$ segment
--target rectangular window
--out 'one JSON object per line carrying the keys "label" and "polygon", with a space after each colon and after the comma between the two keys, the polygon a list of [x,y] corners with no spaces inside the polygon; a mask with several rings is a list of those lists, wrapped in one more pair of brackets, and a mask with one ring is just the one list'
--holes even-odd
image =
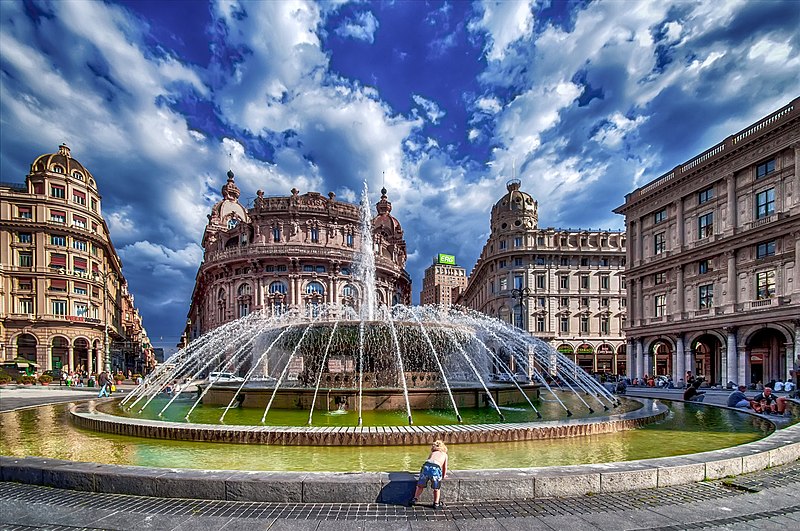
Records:
{"label": "rectangular window", "polygon": [[507,243],[505,240],[501,240],[499,243],[499,249],[501,250],[505,250],[507,247]]}
{"label": "rectangular window", "polygon": [[73,215],[73,226],[78,228],[85,229],[87,228],[86,218],[79,216],[77,216]]}
{"label": "rectangular window", "polygon": [[774,256],[775,252],[775,241],[773,240],[771,241],[762,243],[757,245],[757,250],[756,255],[757,259],[765,258],[770,256]]}
{"label": "rectangular window", "polygon": [[18,217],[22,219],[32,219],[32,207],[28,206],[20,206],[16,208],[18,212]]}
{"label": "rectangular window", "polygon": [[318,243],[319,241],[319,229],[315,227],[310,229],[310,238],[312,243]]}
{"label": "rectangular window", "polygon": [[584,256],[581,260],[580,265],[583,267],[589,266],[589,259],[585,257]]}
{"label": "rectangular window", "polygon": [[541,308],[545,308],[546,306],[546,298],[544,297],[539,297],[538,300],[538,306]]}
{"label": "rectangular window", "polygon": [[66,223],[66,216],[65,212],[61,211],[50,210],[50,221],[56,222],[59,223]]}
{"label": "rectangular window", "polygon": [[499,279],[499,287],[500,291],[503,291],[508,289],[507,282],[507,277],[503,277]]}
{"label": "rectangular window", "polygon": [[74,315],[82,317],[88,317],[88,304],[81,302],[75,302],[74,305]]}
{"label": "rectangular window", "polygon": [[774,158],[759,164],[756,168],[756,178],[759,179],[775,171],[775,160]]}
{"label": "rectangular window", "polygon": [[287,265],[283,264],[281,265],[277,265],[276,267],[276,271],[279,272],[286,272],[287,270]]}
{"label": "rectangular window", "polygon": [[523,243],[523,238],[520,236],[516,236],[518,237],[514,237],[513,244],[514,247],[522,247]]}
{"label": "rectangular window", "polygon": [[514,266],[517,267],[522,267],[523,265],[523,259],[521,258],[515,258],[514,261]]}
{"label": "rectangular window", "polygon": [[659,295],[655,295],[654,300],[655,317],[664,317],[666,310],[666,294],[661,294]]}
{"label": "rectangular window", "polygon": [[513,279],[514,281],[514,289],[522,289],[524,286],[523,287],[524,277],[521,275],[515,275]]}
{"label": "rectangular window", "polygon": [[536,280],[536,287],[539,289],[544,289],[545,287],[545,282],[546,278],[545,275],[537,275]]}
{"label": "rectangular window", "polygon": [[539,316],[538,318],[537,316],[537,332],[545,332],[545,319],[543,316]]}
{"label": "rectangular window", "polygon": [[31,291],[33,288],[33,280],[30,278],[19,278],[18,281],[17,286],[19,290],[26,291]]}
{"label": "rectangular window", "polygon": [[698,305],[699,309],[705,309],[713,307],[713,284],[708,284],[699,286],[698,301]]}
{"label": "rectangular window", "polygon": [[73,248],[77,250],[83,251],[87,251],[88,246],[86,241],[78,240],[73,240]]}
{"label": "rectangular window", "polygon": [[589,298],[587,297],[581,297],[581,306],[584,307],[588,307],[589,305]]}
{"label": "rectangular window", "polygon": [[560,260],[560,265],[563,266],[568,266],[570,265],[570,261],[568,257],[561,257]]}
{"label": "rectangular window", "polygon": [[34,303],[33,299],[25,298],[18,300],[18,313],[25,314],[31,314],[35,313],[34,310]]}
{"label": "rectangular window", "polygon": [[714,190],[712,186],[708,188],[703,190],[698,193],[698,204],[702,204],[707,202],[711,200],[714,196]]}
{"label": "rectangular window", "polygon": [[312,265],[304,265],[303,267],[303,271],[306,272],[314,272],[314,266]]}
{"label": "rectangular window", "polygon": [[590,277],[587,275],[581,275],[580,280],[581,289],[589,289],[590,285]]}
{"label": "rectangular window", "polygon": [[620,299],[620,307],[622,308],[626,308],[627,306],[627,299],[623,297],[623,298]]}
{"label": "rectangular window", "polygon": [[67,291],[67,279],[59,279],[57,278],[50,281],[50,291],[65,292]]}
{"label": "rectangular window", "polygon": [[73,271],[80,273],[85,274],[87,270],[87,260],[82,258],[75,257],[73,260]]}
{"label": "rectangular window", "polygon": [[561,275],[560,278],[560,288],[563,289],[569,289],[569,276],[567,275]]}
{"label": "rectangular window", "polygon": [[710,261],[706,259],[707,260],[700,260],[698,263],[698,272],[699,274],[703,274],[707,273],[710,269]]}
{"label": "rectangular window", "polygon": [[609,298],[605,297],[603,298],[601,298],[601,304],[600,302],[601,307],[606,308],[609,306]]}
{"label": "rectangular window", "polygon": [[50,238],[50,245],[59,246],[66,246],[66,237],[62,235],[52,235],[51,233]]}
{"label": "rectangular window", "polygon": [[662,222],[666,219],[667,215],[667,212],[665,208],[654,213],[654,223],[657,224]]}
{"label": "rectangular window", "polygon": [[560,307],[564,308],[569,306],[569,298],[567,297],[561,297],[560,300]]}
{"label": "rectangular window", "polygon": [[55,198],[57,198],[64,199],[66,195],[65,192],[65,187],[63,186],[55,185],[51,185],[50,190],[50,195]]}
{"label": "rectangular window", "polygon": [[560,331],[563,333],[568,333],[569,331],[569,317],[561,317],[560,322]]}
{"label": "rectangular window", "polygon": [[757,300],[762,300],[772,298],[775,292],[775,271],[773,270],[756,273]]}
{"label": "rectangular window", "polygon": [[24,251],[26,252],[20,251],[18,257],[18,265],[22,267],[33,267],[33,256],[31,252]]}
{"label": "rectangular window", "polygon": [[67,313],[67,301],[63,300],[52,300],[52,311],[53,315],[65,316]]}
{"label": "rectangular window", "polygon": [[98,248],[93,242],[91,245],[91,254],[96,257],[98,256]]}
{"label": "rectangular window", "polygon": [[92,211],[96,212],[97,210],[97,203],[96,199],[92,198],[90,200],[90,207]]}
{"label": "rectangular window", "polygon": [[563,246],[567,246],[568,244],[568,242],[567,237],[560,237],[560,245]]}
{"label": "rectangular window", "polygon": [[666,244],[665,231],[654,235],[654,255],[658,255],[664,253],[666,249]]}
{"label": "rectangular window", "polygon": [[700,239],[709,237],[713,235],[713,211],[705,214],[698,217],[698,236]]}
{"label": "rectangular window", "polygon": [[601,317],[600,320],[600,328],[602,335],[606,335],[610,334],[610,323],[609,318],[605,317]]}
{"label": "rectangular window", "polygon": [[538,246],[542,246],[545,245],[545,238],[541,236],[538,236],[537,239],[537,244]]}
{"label": "rectangular window", "polygon": [[45,189],[44,184],[43,182],[33,183],[34,194],[41,195],[45,194]]}
{"label": "rectangular window", "polygon": [[84,205],[85,205],[86,201],[85,202],[86,197],[84,192],[76,190],[72,190],[72,201],[77,204]]}
{"label": "rectangular window", "polygon": [[600,278],[600,285],[601,289],[606,290],[610,289],[610,279],[609,275],[601,275]]}
{"label": "rectangular window", "polygon": [[609,265],[609,259],[607,258],[601,258],[600,261],[600,266],[604,267],[608,267]]}
{"label": "rectangular window", "polygon": [[76,282],[75,281],[73,290],[75,294],[82,295],[87,295],[87,284],[83,283]]}
{"label": "rectangular window", "polygon": [[589,318],[583,315],[580,319],[580,331],[585,334],[589,333]]}
{"label": "rectangular window", "polygon": [[354,245],[354,237],[352,233],[348,233],[346,236],[346,245],[349,247],[353,247]]}
{"label": "rectangular window", "polygon": [[620,280],[620,290],[625,290],[626,288],[626,279],[623,277],[621,277]]}
{"label": "rectangular window", "polygon": [[502,269],[507,267],[507,261],[505,260],[500,260],[498,266],[498,267]]}
{"label": "rectangular window", "polygon": [[541,257],[536,257],[536,265],[541,266],[547,265],[546,264],[546,260],[545,258],[540,256]]}
{"label": "rectangular window", "polygon": [[756,195],[756,218],[761,219],[769,216],[773,214],[775,210],[775,200],[774,187],[761,192]]}
{"label": "rectangular window", "polygon": [[489,284],[489,289],[491,294],[495,293],[495,285],[493,281],[489,281],[488,286]]}
{"label": "rectangular window", "polygon": [[666,282],[666,274],[665,272],[661,272],[659,273],[655,273],[654,276],[654,284],[657,285],[662,284]]}
{"label": "rectangular window", "polygon": [[30,233],[18,233],[17,236],[17,241],[20,243],[32,243],[32,234]]}

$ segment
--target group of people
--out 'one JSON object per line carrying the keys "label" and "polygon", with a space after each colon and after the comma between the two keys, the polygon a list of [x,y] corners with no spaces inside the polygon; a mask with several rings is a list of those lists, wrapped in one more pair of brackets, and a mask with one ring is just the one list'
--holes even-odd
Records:
{"label": "group of people", "polygon": [[783,415],[786,409],[787,398],[783,397],[777,397],[770,387],[766,387],[758,394],[752,398],[748,398],[745,393],[747,387],[739,384],[738,388],[729,395],[727,403],[727,407],[746,408],[753,409],[755,412],[765,414],[776,414]]}

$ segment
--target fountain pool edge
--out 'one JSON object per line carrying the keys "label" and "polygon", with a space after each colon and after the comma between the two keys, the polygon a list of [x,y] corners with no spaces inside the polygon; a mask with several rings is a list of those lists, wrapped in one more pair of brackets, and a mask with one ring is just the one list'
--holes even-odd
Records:
{"label": "fountain pool edge", "polygon": [[[415,483],[415,475],[408,472],[345,473],[295,472],[254,472],[153,468],[76,462],[33,457],[19,458],[0,456],[0,480],[87,491],[173,498],[215,499],[237,501],[314,503],[404,503],[410,496]],[[763,439],[730,448],[680,456],[611,463],[530,468],[460,471],[450,473],[442,491],[446,502],[526,499],[623,491],[670,486],[723,478],[790,463],[800,459],[800,424],[776,431]]]}
{"label": "fountain pool edge", "polygon": [[70,406],[69,411],[72,422],[81,428],[109,434],[184,441],[305,446],[374,446],[397,445],[429,445],[433,439],[440,438],[452,444],[488,443],[575,437],[615,432],[636,428],[662,420],[669,414],[669,409],[656,400],[632,399],[643,404],[641,408],[621,414],[592,418],[567,419],[526,423],[470,424],[422,426],[362,427],[254,426],[184,423],[116,416],[96,410],[97,401],[93,400]]}

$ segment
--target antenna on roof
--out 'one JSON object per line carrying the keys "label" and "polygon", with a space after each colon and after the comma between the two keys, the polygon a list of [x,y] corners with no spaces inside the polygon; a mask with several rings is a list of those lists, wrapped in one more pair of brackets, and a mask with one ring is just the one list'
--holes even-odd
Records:
{"label": "antenna on roof", "polygon": [[385,188],[385,171],[382,171],[382,188]]}
{"label": "antenna on roof", "polygon": [[512,158],[512,179],[515,179],[516,177],[515,158]]}

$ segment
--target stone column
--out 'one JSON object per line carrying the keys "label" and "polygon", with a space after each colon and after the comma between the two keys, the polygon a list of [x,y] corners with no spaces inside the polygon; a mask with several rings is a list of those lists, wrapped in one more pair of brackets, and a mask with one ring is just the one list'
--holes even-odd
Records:
{"label": "stone column", "polygon": [[728,220],[728,224],[725,231],[727,233],[734,233],[737,225],[736,196],[736,181],[735,176],[732,174],[727,177],[727,198]]}
{"label": "stone column", "polygon": [[738,371],[738,384],[750,385],[749,372],[750,372],[747,358],[746,345],[737,345]]}
{"label": "stone column", "polygon": [[684,273],[682,264],[675,267],[676,281],[676,296],[678,319],[682,319],[685,309]]}
{"label": "stone column", "polygon": [[727,254],[727,276],[728,292],[727,303],[733,305],[732,311],[735,311],[735,306],[737,302],[737,294],[738,288],[737,284],[736,261],[735,251],[729,251]]}
{"label": "stone column", "polygon": [[91,374],[94,372],[94,368],[92,352],[91,344],[89,344],[87,350],[87,367],[86,369],[89,374]]}
{"label": "stone column", "polygon": [[[75,369],[74,358],[74,354],[72,345],[70,344],[67,348],[68,362],[70,371],[74,371]],[[52,360],[52,356],[48,356],[51,358]],[[62,364],[63,366],[63,361]]]}
{"label": "stone column", "polygon": [[690,345],[684,345],[684,378],[686,371],[692,371],[694,375],[695,370],[694,365],[694,360],[693,351]]}
{"label": "stone column", "polygon": [[684,215],[683,206],[683,198],[681,197],[676,200],[676,227],[677,237],[676,241],[678,250],[681,250],[684,245],[685,241]]}
{"label": "stone column", "polygon": [[726,353],[726,380],[722,384],[726,384],[730,381],[736,384],[743,383],[738,380],[739,371],[737,365],[737,343],[736,328],[729,328],[725,331],[727,332]]}
{"label": "stone column", "polygon": [[644,313],[643,292],[642,285],[643,283],[641,279],[637,279],[636,286],[636,313],[638,317],[638,324],[641,325],[643,324],[645,315]]}
{"label": "stone column", "polygon": [[677,385],[681,380],[685,380],[686,364],[686,356],[684,344],[684,337],[682,333],[678,333],[675,341],[676,345],[676,361],[675,376],[673,378],[674,383]]}
{"label": "stone column", "polygon": [[644,240],[642,230],[642,224],[641,219],[636,220],[636,225],[635,254],[637,265],[642,263],[643,258],[643,246]]}
{"label": "stone column", "polygon": [[641,338],[636,339],[636,372],[635,376],[641,378],[645,374],[644,369],[645,369],[644,362],[643,341],[642,337]]}
{"label": "stone column", "polygon": [[634,357],[634,353],[635,343],[632,337],[627,341],[626,348],[626,376],[631,379],[635,376]]}

